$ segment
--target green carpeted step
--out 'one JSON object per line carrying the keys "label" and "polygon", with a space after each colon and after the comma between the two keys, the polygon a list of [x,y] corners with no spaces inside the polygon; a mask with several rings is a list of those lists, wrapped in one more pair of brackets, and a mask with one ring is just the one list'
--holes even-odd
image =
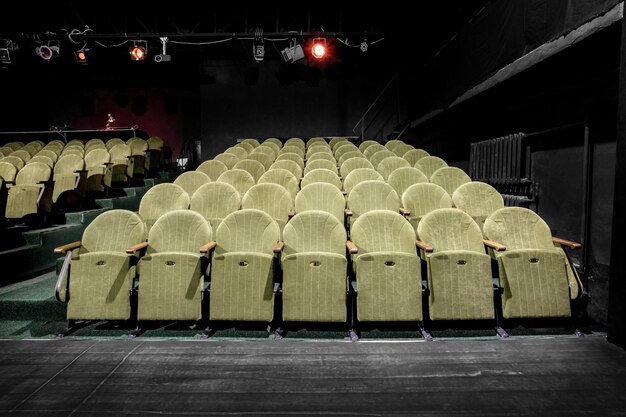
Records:
{"label": "green carpeted step", "polygon": [[54,294],[56,282],[56,273],[51,272],[29,280],[10,285],[0,288],[0,326],[6,321],[42,320],[49,321],[61,321],[65,320],[66,314],[66,305],[57,301]]}

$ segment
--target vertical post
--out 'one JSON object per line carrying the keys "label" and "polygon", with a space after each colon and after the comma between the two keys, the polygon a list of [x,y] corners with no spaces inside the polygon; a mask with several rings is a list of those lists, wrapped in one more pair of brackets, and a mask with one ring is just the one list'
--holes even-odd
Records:
{"label": "vertical post", "polygon": [[593,166],[593,145],[590,141],[589,126],[588,121],[584,126],[583,171],[583,215],[581,223],[581,241],[583,244],[581,262],[581,268],[583,275],[587,274],[589,252],[590,218],[591,214]]}
{"label": "vertical post", "polygon": [[618,122],[616,134],[616,161],[612,229],[609,290],[608,327],[607,340],[626,349],[626,304],[624,300],[626,296],[626,264],[623,259],[626,248],[626,241],[619,237],[626,227],[626,217],[624,213],[626,206],[626,163],[626,19],[622,18],[621,47],[618,99]]}

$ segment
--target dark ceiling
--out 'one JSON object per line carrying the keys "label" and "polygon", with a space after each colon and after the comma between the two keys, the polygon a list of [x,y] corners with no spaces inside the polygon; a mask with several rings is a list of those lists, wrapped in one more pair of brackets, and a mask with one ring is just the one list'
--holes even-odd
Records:
{"label": "dark ceiling", "polygon": [[[73,31],[82,31],[88,26],[91,30],[87,45],[95,51],[105,45],[113,45],[140,34],[146,37],[150,34],[156,38],[148,44],[155,54],[160,48],[158,35],[173,34],[172,40],[195,42],[215,40],[233,33],[253,33],[256,28],[262,28],[265,33],[278,32],[341,32],[340,39],[352,45],[358,45],[365,40],[370,44],[370,52],[378,50],[395,61],[419,63],[428,59],[453,36],[490,1],[485,0],[423,1],[394,6],[384,3],[373,7],[357,4],[353,6],[315,3],[300,7],[281,7],[236,5],[217,8],[206,3],[183,1],[176,2],[176,6],[158,6],[156,2],[122,2],[116,0],[107,2],[50,2],[36,6],[25,2],[21,5],[12,5],[12,11],[0,15],[0,37],[11,39],[30,54],[38,42],[57,36],[71,49],[77,47],[68,41],[68,34]],[[206,46],[202,49],[212,49],[212,58],[230,59],[233,48]],[[268,57],[279,58],[278,50],[284,44],[277,44],[277,48],[269,48]],[[190,49],[190,46],[176,46],[169,44],[169,50],[173,56],[176,50]],[[81,45],[83,38],[77,33],[72,39]],[[338,44],[337,48],[361,50]],[[382,42],[371,45],[382,37]]]}

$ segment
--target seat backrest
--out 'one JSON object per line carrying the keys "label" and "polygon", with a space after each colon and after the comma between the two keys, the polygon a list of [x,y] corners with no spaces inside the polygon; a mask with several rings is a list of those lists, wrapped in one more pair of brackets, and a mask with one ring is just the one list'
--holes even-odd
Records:
{"label": "seat backrest", "polygon": [[338,176],[334,171],[322,168],[309,171],[302,179],[301,184],[301,188],[303,188],[307,185],[318,182],[325,182],[334,185],[337,189],[341,190],[342,186],[341,180]]}
{"label": "seat backrest", "polygon": [[84,159],[81,157],[76,155],[68,154],[60,157],[58,161],[54,167],[54,175],[69,175],[73,174],[77,171],[83,170],[85,166]]}
{"label": "seat backrest", "polygon": [[12,155],[11,156],[17,157],[21,159],[26,163],[31,159],[31,156],[29,152],[25,150],[19,149],[10,154]]}
{"label": "seat backrest", "polygon": [[446,162],[442,159],[438,157],[434,156],[425,156],[417,161],[414,166],[419,169],[430,179],[433,174],[437,169],[448,166]]}
{"label": "seat backrest", "polygon": [[416,237],[414,229],[406,219],[398,213],[387,210],[374,210],[364,214],[357,219],[352,226],[351,231],[351,240],[357,245],[359,257],[363,254],[375,252],[399,252],[417,255],[415,243]]}
{"label": "seat backrest", "polygon": [[[60,156],[64,156],[64,155],[71,154],[79,156],[84,157],[84,148],[77,146],[71,146],[64,148]],[[53,152],[48,150],[41,150],[39,154],[43,153],[41,152],[46,152],[45,156],[50,156],[48,155],[53,154],[57,155]],[[57,156],[57,160],[58,158],[59,156]]]}
{"label": "seat backrest", "polygon": [[385,180],[387,180],[392,172],[399,168],[406,167],[410,166],[408,162],[404,159],[397,156],[389,157],[384,159],[378,164],[377,171],[382,175]]}
{"label": "seat backrest", "polygon": [[[322,160],[327,160],[334,163],[336,166],[336,160],[333,154],[332,153],[324,152],[314,152],[316,153],[311,153],[310,156],[307,156],[307,164],[309,164],[314,161],[317,160],[324,159]],[[320,147],[315,147],[318,148]]]}
{"label": "seat backrest", "polygon": [[459,208],[467,213],[472,217],[482,222],[493,212],[504,207],[504,201],[502,196],[495,188],[488,184],[481,182],[468,182],[458,187],[454,192],[452,197],[455,207]]}
{"label": "seat backrest", "polygon": [[284,150],[288,148],[287,147],[282,149],[281,152],[276,159],[276,161],[290,160],[298,164],[298,165],[302,170],[304,167],[304,163],[303,156],[297,153],[293,152],[284,152]]}
{"label": "seat backrest", "polygon": [[9,163],[16,167],[16,169],[20,170],[25,166],[24,162],[21,158],[14,156],[10,155],[4,157],[0,159],[0,161],[4,162]]}
{"label": "seat backrest", "polygon": [[36,162],[40,162],[45,164],[49,166],[51,169],[55,165],[53,160],[46,156],[40,155],[36,155],[29,159],[30,160],[26,163],[28,164]]}
{"label": "seat backrest", "polygon": [[[242,169],[250,173],[257,183],[258,180],[266,170],[262,163],[255,160],[247,159],[243,159],[236,163],[233,169]],[[206,163],[211,161],[207,161]]]}
{"label": "seat backrest", "polygon": [[255,183],[254,179],[250,173],[242,169],[231,169],[221,174],[217,180],[217,182],[225,183],[230,185],[234,187],[239,193],[241,198]]}
{"label": "seat backrest", "polygon": [[402,157],[408,161],[410,165],[411,166],[415,166],[416,162],[418,161],[424,157],[429,156],[430,156],[428,152],[422,149],[413,149],[404,153]]}
{"label": "seat backrest", "polygon": [[275,169],[271,169],[262,175],[258,182],[259,184],[266,183],[271,183],[280,185],[284,187],[291,195],[294,200],[299,190],[299,182],[296,178],[290,171],[284,169],[276,168]]}
{"label": "seat backrest", "polygon": [[396,157],[396,155],[392,152],[386,149],[378,151],[370,156],[369,160],[372,164],[374,166],[374,170],[378,168],[378,164],[383,160],[389,157]]}
{"label": "seat backrest", "polygon": [[164,146],[164,142],[162,138],[157,136],[152,136],[154,137],[150,137],[147,141],[148,147],[148,149],[155,150],[161,150]]}
{"label": "seat backrest", "polygon": [[285,169],[291,172],[296,178],[300,178],[302,175],[302,168],[298,163],[291,160],[283,159],[285,160],[277,160],[271,165],[270,169]]}
{"label": "seat backrest", "polygon": [[318,153],[324,153],[333,157],[333,161],[334,160],[334,156],[332,152],[332,149],[327,145],[318,144],[313,146],[312,146],[307,149],[306,158],[308,160],[310,160],[312,156]]}
{"label": "seat backrest", "polygon": [[282,141],[281,143],[280,139],[272,137],[273,138],[267,138],[262,142],[265,143],[271,143],[275,144],[278,148],[280,150],[283,146]]}
{"label": "seat backrest", "polygon": [[329,146],[328,145],[326,141],[323,137],[310,137],[306,142],[307,149],[308,148],[312,148],[310,147],[314,146],[318,144],[321,144],[325,146]]}
{"label": "seat backrest", "polygon": [[305,148],[299,146],[286,144],[280,151],[278,157],[279,157],[286,154],[291,154],[291,153],[295,154],[301,158],[302,159],[304,158],[305,154]]}
{"label": "seat backrest", "polygon": [[217,160],[207,160],[200,164],[196,169],[196,171],[202,172],[206,174],[211,180],[211,181],[215,181],[222,173],[228,170],[228,167],[224,163]]}
{"label": "seat backrest", "polygon": [[51,168],[44,163],[40,162],[35,162],[30,164],[26,164],[23,168],[18,171],[16,178],[16,185],[35,185],[42,181],[46,181],[50,179],[51,173]]}
{"label": "seat backrest", "polygon": [[430,179],[430,182],[439,185],[447,191],[451,196],[459,186],[466,183],[471,182],[471,178],[460,168],[447,166],[440,168],[433,173]]}
{"label": "seat backrest", "polygon": [[435,210],[425,215],[421,220],[418,226],[417,233],[418,239],[433,247],[433,252],[453,250],[465,250],[480,253],[486,253],[483,242],[482,232],[474,220],[466,213],[458,209],[452,208],[444,208]]}
{"label": "seat backrest", "polygon": [[146,193],[141,199],[138,212],[140,216],[145,222],[148,229],[149,230],[157,219],[162,215],[170,211],[181,209],[187,209],[189,206],[189,195],[185,192],[183,188],[178,185],[171,183],[163,183],[152,187]]}
{"label": "seat backrest", "polygon": [[129,139],[126,143],[128,144],[131,149],[131,155],[145,155],[146,150],[147,152],[148,146],[147,141],[141,138],[135,137]]}
{"label": "seat backrest", "polygon": [[484,232],[487,239],[506,245],[507,250],[528,249],[536,249],[553,250],[554,246],[552,242],[551,232],[549,227],[541,217],[529,209],[520,207],[504,207],[494,212],[487,217],[484,227]]}
{"label": "seat backrest", "polygon": [[126,143],[125,141],[120,138],[112,138],[108,140],[107,140],[105,144],[106,149],[109,150],[113,148],[113,147],[117,145]]}
{"label": "seat backrest", "polygon": [[255,148],[259,146],[260,146],[260,142],[257,139],[253,138],[246,138],[240,143],[244,144],[248,144]]}
{"label": "seat backrest", "polygon": [[0,178],[5,181],[14,181],[17,173],[17,169],[14,165],[7,162],[1,162],[0,160]]}
{"label": "seat backrest", "polygon": [[[55,162],[55,164],[59,157],[56,153],[48,149],[43,149],[37,153],[37,156],[45,156],[49,158],[54,162]],[[80,150],[82,156],[82,149],[81,151]]]}
{"label": "seat backrest", "polygon": [[397,194],[390,185],[384,182],[375,180],[369,180],[357,184],[348,195],[348,206],[351,211],[353,219],[357,218],[367,212],[380,209],[398,212],[400,207],[400,199]]}
{"label": "seat backrest", "polygon": [[109,152],[111,156],[111,162],[122,162],[126,163],[128,158],[131,154],[131,147],[126,144],[119,144],[112,147]]}
{"label": "seat backrest", "polygon": [[304,170],[304,174],[307,175],[310,171],[318,169],[324,169],[332,171],[336,174],[338,173],[337,167],[334,161],[323,159],[319,159],[308,162]]}
{"label": "seat backrest", "polygon": [[266,171],[270,167],[274,160],[271,156],[258,150],[262,148],[268,149],[269,151],[273,153],[272,149],[260,146],[251,153],[245,158],[257,161],[261,163]]}
{"label": "seat backrest", "polygon": [[383,176],[372,168],[357,168],[350,172],[344,179],[343,184],[343,188],[347,195],[349,195],[354,187],[358,184],[364,181],[373,180],[384,182]]}
{"label": "seat backrest", "polygon": [[191,196],[190,210],[200,213],[203,217],[209,221],[214,228],[217,228],[218,224],[229,214],[240,209],[241,203],[241,196],[237,190],[231,185],[227,183],[218,181],[204,184]]}
{"label": "seat backrest", "polygon": [[329,142],[329,146],[334,149],[333,150],[334,152],[335,147],[337,147],[345,142],[348,142],[347,138],[343,137],[333,137]]}
{"label": "seat backrest", "polygon": [[239,160],[243,159],[248,155],[248,151],[242,147],[234,146],[229,148],[228,148],[223,152],[225,153],[232,154],[236,156]]}
{"label": "seat backrest", "polygon": [[343,156],[344,155],[348,153],[355,152],[360,155],[360,152],[357,147],[353,144],[349,142],[345,142],[347,143],[338,144],[334,149],[333,147],[333,153],[338,162]]}
{"label": "seat backrest", "polygon": [[230,252],[252,252],[269,254],[273,254],[274,245],[278,242],[280,234],[279,226],[268,214],[260,210],[252,209],[244,209],[229,214],[222,222],[217,229],[216,234],[217,245],[215,249],[215,254],[218,255]]}
{"label": "seat backrest", "polygon": [[191,198],[195,191],[203,185],[212,181],[209,176],[202,172],[198,171],[187,171],[178,176],[175,180],[173,184],[179,185]]}
{"label": "seat backrest", "polygon": [[298,214],[309,210],[319,210],[331,213],[335,217],[343,224],[344,220],[345,199],[342,192],[336,187],[328,183],[320,182],[309,184],[303,187],[296,197],[295,202],[295,209]]}
{"label": "seat backrest", "polygon": [[99,215],[88,225],[83,234],[80,251],[81,254],[92,252],[110,251],[117,252],[124,252],[129,247],[145,240],[147,236],[145,225],[137,214],[127,210],[114,209],[105,212]]}
{"label": "seat backrest", "polygon": [[419,183],[411,186],[406,190],[402,196],[402,204],[404,208],[410,210],[410,217],[421,217],[430,212],[442,208],[452,208],[452,200],[448,193],[441,187],[435,184],[429,183]]}
{"label": "seat backrest", "polygon": [[415,149],[412,145],[406,144],[399,144],[401,145],[395,147],[392,151],[393,152],[399,157],[403,157],[405,153],[411,150]]}
{"label": "seat backrest", "polygon": [[371,146],[374,145],[380,144],[380,143],[374,140],[365,140],[359,145],[359,149],[361,152],[365,152],[366,149]]}
{"label": "seat backrest", "polygon": [[232,169],[236,163],[240,160],[236,155],[232,153],[228,153],[224,152],[219,154],[214,157],[214,160],[220,161],[226,165],[228,169]]}
{"label": "seat backrest", "polygon": [[280,149],[277,150],[274,146],[276,145],[265,144],[261,144],[259,147],[255,148],[251,154],[250,155],[261,153],[268,156],[271,159],[270,164],[275,160],[279,153]]}
{"label": "seat backrest", "polygon": [[311,210],[299,213],[290,220],[285,227],[283,233],[283,240],[285,244],[283,254],[288,255],[295,253],[312,252],[327,252],[345,255],[346,232],[342,223],[334,216],[328,212],[316,210]]}
{"label": "seat backrest", "polygon": [[286,222],[288,220],[289,212],[294,209],[294,201],[290,194],[285,188],[280,185],[271,183],[265,183],[261,184],[257,184],[250,188],[243,197],[242,202],[242,209],[257,209],[266,212],[274,219]]}
{"label": "seat backrest", "polygon": [[157,220],[149,231],[147,254],[162,252],[178,252],[199,253],[199,248],[213,240],[213,232],[211,226],[203,216],[193,211],[187,210],[177,210],[166,213]]}
{"label": "seat backrest", "polygon": [[425,183],[429,182],[427,177],[419,170],[413,167],[401,167],[392,172],[387,179],[387,182],[392,186],[399,196],[402,196],[405,190],[412,185],[419,183]]}
{"label": "seat backrest", "polygon": [[285,142],[285,146],[295,146],[305,149],[306,145],[304,141],[300,138],[296,137],[294,137],[287,139]]}
{"label": "seat backrest", "polygon": [[392,151],[398,146],[406,144],[401,140],[395,139],[393,139],[387,141],[384,146],[388,149]]}
{"label": "seat backrest", "polygon": [[387,150],[387,148],[381,144],[379,143],[375,143],[377,144],[372,144],[366,148],[363,152],[363,153],[368,160],[369,160],[372,155],[377,152],[383,150]]}
{"label": "seat backrest", "polygon": [[101,166],[106,163],[110,162],[111,155],[106,149],[98,148],[92,150],[86,154],[84,158],[85,162],[86,168],[89,169]]}
{"label": "seat backrest", "polygon": [[354,150],[346,152],[345,152],[341,154],[341,156],[337,158],[337,162],[338,166],[340,166],[347,160],[353,158],[361,158],[366,159],[362,152],[358,150]]}
{"label": "seat backrest", "polygon": [[23,147],[24,145],[24,143],[23,142],[15,141],[14,142],[10,142],[4,145],[10,148],[14,151],[15,151]]}

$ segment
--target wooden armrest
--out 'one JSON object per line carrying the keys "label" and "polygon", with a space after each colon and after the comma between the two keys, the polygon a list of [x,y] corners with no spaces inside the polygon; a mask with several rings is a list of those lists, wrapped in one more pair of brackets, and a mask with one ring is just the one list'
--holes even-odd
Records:
{"label": "wooden armrest", "polygon": [[410,215],[410,210],[401,207],[402,208],[399,208],[400,215],[401,214],[406,216]]}
{"label": "wooden armrest", "polygon": [[284,247],[284,242],[280,241],[274,245],[273,250],[274,253],[278,253],[282,252],[282,251]]}
{"label": "wooden armrest", "polygon": [[129,254],[133,254],[138,251],[148,246],[148,242],[142,242],[137,244],[136,244],[126,249],[126,253]]}
{"label": "wooden armrest", "polygon": [[582,244],[564,239],[563,239],[556,237],[552,237],[553,244],[554,243],[559,244],[565,246],[566,246],[572,249],[578,249],[582,247]]}
{"label": "wooden armrest", "polygon": [[344,209],[344,212],[345,216],[352,216],[353,213],[352,212],[350,209]]}
{"label": "wooden armrest", "polygon": [[54,253],[60,254],[64,254],[69,250],[75,249],[81,246],[81,241],[77,241],[61,246],[57,247],[54,249]]}
{"label": "wooden armrest", "polygon": [[216,241],[212,241],[204,245],[200,248],[200,253],[207,253],[211,250],[216,247]]}
{"label": "wooden armrest", "polygon": [[433,247],[419,240],[416,240],[415,243],[417,247],[424,251],[428,253],[433,252]]}
{"label": "wooden armrest", "polygon": [[496,250],[497,251],[504,251],[506,250],[506,246],[493,241],[484,239],[483,241],[484,245],[491,248]]}
{"label": "wooden armrest", "polygon": [[358,253],[358,249],[354,243],[352,241],[348,240],[347,242],[346,240],[346,246],[349,251],[350,254],[354,254]]}
{"label": "wooden armrest", "polygon": [[288,213],[288,217],[290,218],[295,216],[296,214],[296,212],[292,210],[291,209]]}

